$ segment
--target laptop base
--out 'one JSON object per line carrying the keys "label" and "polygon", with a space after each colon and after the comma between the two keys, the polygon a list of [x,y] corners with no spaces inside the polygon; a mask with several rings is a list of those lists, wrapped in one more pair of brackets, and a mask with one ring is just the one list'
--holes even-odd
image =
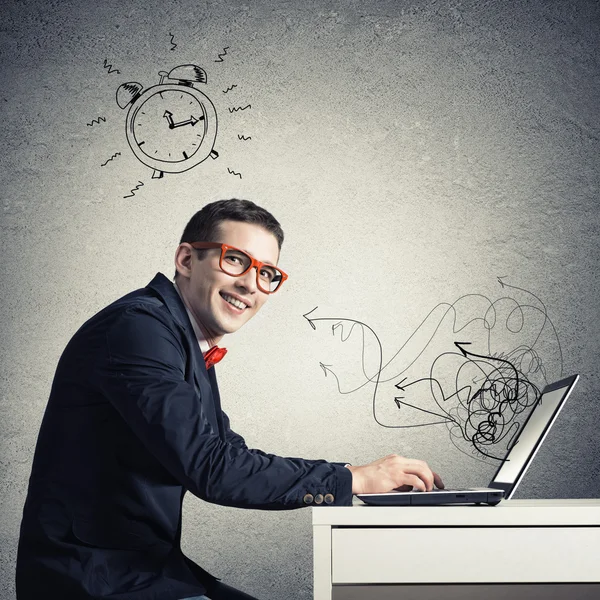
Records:
{"label": "laptop base", "polygon": [[420,506],[429,505],[462,504],[477,504],[498,505],[504,496],[504,491],[496,489],[479,488],[481,489],[473,489],[450,491],[441,490],[430,492],[396,492],[369,494],[357,494],[358,498],[365,503],[370,505],[385,506],[403,506],[416,505]]}

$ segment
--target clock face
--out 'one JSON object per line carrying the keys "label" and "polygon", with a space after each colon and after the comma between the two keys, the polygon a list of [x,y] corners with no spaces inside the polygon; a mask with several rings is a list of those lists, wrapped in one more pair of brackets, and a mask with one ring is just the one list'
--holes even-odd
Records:
{"label": "clock face", "polygon": [[133,137],[130,141],[132,148],[141,160],[145,162],[139,153],[152,160],[153,163],[179,163],[190,160],[200,148],[207,131],[207,112],[204,105],[198,98],[199,93],[189,92],[182,86],[160,86],[162,89],[151,94],[137,107],[131,116],[130,127]]}

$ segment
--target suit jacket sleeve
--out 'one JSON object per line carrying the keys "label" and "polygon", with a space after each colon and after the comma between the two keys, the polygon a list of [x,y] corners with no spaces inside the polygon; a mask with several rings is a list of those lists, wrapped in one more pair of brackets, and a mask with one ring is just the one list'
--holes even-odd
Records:
{"label": "suit jacket sleeve", "polygon": [[352,505],[352,473],[338,463],[281,457],[248,449],[242,437],[232,432],[227,421],[228,434],[223,440],[207,418],[206,412],[213,403],[212,398],[202,398],[184,377],[188,359],[180,332],[166,311],[153,307],[135,305],[123,312],[107,330],[106,339],[108,363],[99,365],[98,381],[102,391],[145,446],[185,488],[206,501],[229,506],[270,509],[285,509],[305,506],[304,495],[333,494],[333,505]]}
{"label": "suit jacket sleeve", "polygon": [[[248,449],[248,448],[244,439],[241,435],[231,429],[230,424],[230,420],[227,414],[223,410],[223,419],[225,427],[226,438],[228,442],[235,446],[247,449],[251,452],[263,455],[264,456],[273,456],[273,455],[266,453],[259,449]],[[306,462],[315,463],[325,463],[325,460],[312,460],[302,459]],[[349,463],[337,462],[332,462],[328,463],[345,467]],[[295,460],[298,460],[291,457],[286,457]]]}

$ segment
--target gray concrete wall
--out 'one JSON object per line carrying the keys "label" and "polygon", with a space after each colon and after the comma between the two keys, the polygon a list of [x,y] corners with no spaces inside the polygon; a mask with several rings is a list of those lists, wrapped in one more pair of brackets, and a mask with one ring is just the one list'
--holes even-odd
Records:
{"label": "gray concrete wall", "polygon": [[[523,347],[541,363],[524,365],[522,372],[538,385],[578,371],[581,381],[519,490],[518,497],[551,498],[600,496],[598,424],[599,286],[599,6],[597,2],[384,1],[380,2],[215,2],[165,1],[69,2],[4,1],[0,10],[1,218],[1,441],[0,586],[2,598],[14,598],[14,568],[19,524],[36,437],[59,354],[79,324],[115,298],[147,283],[158,270],[171,275],[174,249],[187,219],[206,202],[231,196],[250,198],[274,212],[287,232],[280,265],[291,274],[286,286],[247,327],[227,341],[228,359],[218,367],[224,407],[248,443],[276,453],[361,463],[392,452],[426,459],[450,485],[485,485],[496,467],[455,437],[448,424],[403,429],[396,426],[423,423],[423,412],[395,407],[396,381],[436,376],[448,396],[456,386],[457,356],[435,357],[455,351],[453,341],[472,341],[472,348],[507,355]],[[312,579],[310,511],[256,512],[217,507],[188,496],[185,503],[184,547],[192,558],[222,578],[266,600],[311,598]],[[151,170],[136,159],[124,138],[126,112],[116,106],[115,91],[122,82],[158,83],[158,72],[186,63],[200,64],[209,74],[205,89],[219,116],[218,159],[206,161],[184,173],[151,179]],[[361,337],[353,334],[344,344],[325,321],[313,331],[302,315],[317,307],[312,316],[353,319],[369,324],[382,342],[384,365],[410,340],[386,371],[375,400],[382,427],[373,418],[373,384],[340,395],[333,370],[344,393],[363,384]],[[429,386],[415,383],[404,398],[420,408],[436,408]],[[366,336],[366,372],[372,376],[377,360],[377,346]],[[256,384],[255,372],[268,372],[269,388]],[[492,329],[488,306],[501,297]],[[444,303],[419,329],[430,310]],[[462,298],[445,317],[443,310]]]}

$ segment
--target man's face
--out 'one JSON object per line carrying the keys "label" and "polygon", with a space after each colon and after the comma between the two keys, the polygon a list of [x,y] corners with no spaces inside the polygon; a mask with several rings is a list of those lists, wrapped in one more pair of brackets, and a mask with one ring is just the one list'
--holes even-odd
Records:
{"label": "man's face", "polygon": [[[240,277],[233,277],[223,272],[219,267],[220,248],[204,250],[205,256],[201,261],[197,256],[197,251],[192,249],[189,265],[188,277],[179,286],[190,310],[195,317],[210,342],[216,343],[224,334],[233,333],[253,317],[266,301],[269,295],[263,292],[257,287],[256,276],[256,267]],[[279,250],[277,240],[274,235],[258,225],[233,221],[222,221],[219,226],[220,234],[215,241],[232,245],[246,252],[256,259],[276,266],[279,256]],[[242,301],[244,308],[232,305],[231,301]]]}

